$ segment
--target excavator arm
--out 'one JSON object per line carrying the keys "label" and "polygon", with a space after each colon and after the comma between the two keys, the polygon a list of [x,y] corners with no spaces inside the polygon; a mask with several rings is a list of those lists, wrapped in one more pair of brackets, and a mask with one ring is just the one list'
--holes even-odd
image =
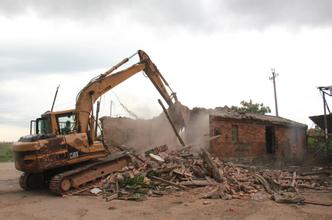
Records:
{"label": "excavator arm", "polygon": [[[140,50],[139,49],[138,54],[140,58],[140,63],[144,63],[144,71],[151,81],[160,94],[169,106],[171,106],[174,104],[172,98],[176,102],[178,101],[176,95],[176,93],[174,93],[165,79],[159,71],[155,64],[151,61],[149,57],[144,51]],[[170,89],[171,93],[172,94],[169,94],[166,88],[166,86]]]}
{"label": "excavator arm", "polygon": [[[93,79],[82,89],[78,95],[76,103],[76,108],[77,116],[76,125],[78,132],[87,133],[91,142],[94,140],[94,130],[93,105],[100,96],[137,73],[141,71],[144,71],[155,87],[166,102],[168,104],[170,113],[179,129],[184,127],[184,121],[177,107],[181,105],[178,101],[175,93],[171,89],[166,81],[155,65],[144,51],[140,50],[137,52],[139,54],[140,61],[126,69],[115,73],[112,72],[125,63],[136,54],[136,53],[128,58],[126,58],[106,72],[98,77]],[[168,87],[171,92],[169,93],[166,87]]]}

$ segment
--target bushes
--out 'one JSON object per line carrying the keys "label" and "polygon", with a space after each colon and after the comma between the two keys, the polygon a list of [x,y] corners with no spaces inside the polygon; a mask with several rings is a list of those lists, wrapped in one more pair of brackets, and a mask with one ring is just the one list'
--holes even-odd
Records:
{"label": "bushes", "polygon": [[0,162],[13,161],[12,144],[11,142],[0,142]]}

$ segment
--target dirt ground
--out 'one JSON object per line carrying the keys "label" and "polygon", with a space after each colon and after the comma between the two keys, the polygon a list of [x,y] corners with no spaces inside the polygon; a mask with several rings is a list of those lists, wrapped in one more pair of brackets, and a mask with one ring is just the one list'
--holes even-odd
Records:
{"label": "dirt ground", "polygon": [[[18,179],[20,172],[16,171],[13,163],[0,163],[0,219],[95,219],[173,219],[332,219],[332,207],[319,206],[315,205],[301,205],[279,204],[263,197],[256,200],[206,200],[198,199],[196,194],[192,192],[178,192],[158,198],[154,197],[142,202],[126,201],[121,201],[115,200],[107,202],[100,197],[92,196],[79,196],[57,197],[52,195],[46,191],[42,191],[26,192],[21,190],[18,184]],[[317,200],[327,202],[332,202],[332,193],[319,193],[306,193],[305,197],[312,200]]]}

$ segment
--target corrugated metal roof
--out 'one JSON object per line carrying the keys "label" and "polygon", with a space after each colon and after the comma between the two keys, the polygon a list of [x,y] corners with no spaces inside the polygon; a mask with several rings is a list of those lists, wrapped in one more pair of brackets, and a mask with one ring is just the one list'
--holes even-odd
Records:
{"label": "corrugated metal roof", "polygon": [[[325,129],[324,122],[324,115],[319,115],[315,116],[310,116],[309,118],[322,129],[324,130]],[[327,123],[328,133],[332,133],[332,112],[331,114],[327,114],[326,116],[327,120]]]}

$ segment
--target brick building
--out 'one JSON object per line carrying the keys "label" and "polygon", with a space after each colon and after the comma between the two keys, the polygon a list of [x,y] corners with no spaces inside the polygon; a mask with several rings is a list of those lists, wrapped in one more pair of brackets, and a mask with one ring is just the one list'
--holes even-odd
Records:
{"label": "brick building", "polygon": [[255,114],[244,114],[225,112],[224,113],[209,116],[209,128],[210,136],[220,135],[220,137],[210,141],[210,151],[219,156],[227,158],[238,157],[257,157],[265,155],[274,155],[278,158],[302,158],[306,149],[306,134],[307,126],[284,118],[272,116]]}

